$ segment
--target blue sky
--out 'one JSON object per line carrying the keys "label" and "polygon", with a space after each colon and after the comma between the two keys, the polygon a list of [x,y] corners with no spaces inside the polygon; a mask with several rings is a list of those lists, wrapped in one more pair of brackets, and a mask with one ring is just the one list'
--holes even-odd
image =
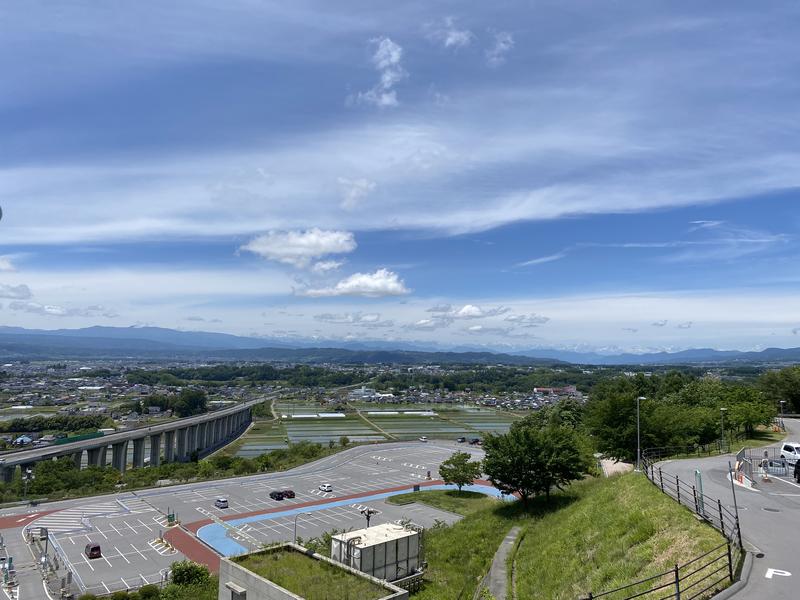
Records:
{"label": "blue sky", "polygon": [[571,1],[471,3],[451,2],[231,2],[129,2],[101,8],[90,2],[8,2],[1,9],[0,64],[5,78],[0,103],[0,323],[41,328],[145,324],[292,339],[416,341],[503,349],[547,347],[643,351],[704,346],[747,349],[800,345],[798,246],[800,166],[799,7],[777,1],[768,13],[745,1],[714,5],[680,2],[586,4]]}

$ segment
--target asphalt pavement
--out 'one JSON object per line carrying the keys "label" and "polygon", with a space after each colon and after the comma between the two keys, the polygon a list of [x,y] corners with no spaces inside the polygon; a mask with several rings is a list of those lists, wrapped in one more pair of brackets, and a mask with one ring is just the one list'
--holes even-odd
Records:
{"label": "asphalt pavement", "polygon": [[[793,479],[790,474],[784,477],[771,475],[767,482],[756,476],[756,486],[753,490],[737,485],[735,491],[745,549],[753,554],[752,569],[746,586],[735,595],[735,599],[770,600],[797,600],[800,596],[800,548],[798,541],[800,530],[800,487]],[[720,499],[725,506],[734,509],[734,494],[728,475],[728,463],[735,464],[735,454],[698,459],[670,460],[659,463],[663,470],[677,476],[686,481],[694,481],[696,469],[702,474],[703,490],[707,496]],[[800,439],[800,420],[786,419],[787,441],[796,441]],[[767,447],[778,447],[779,443]]]}

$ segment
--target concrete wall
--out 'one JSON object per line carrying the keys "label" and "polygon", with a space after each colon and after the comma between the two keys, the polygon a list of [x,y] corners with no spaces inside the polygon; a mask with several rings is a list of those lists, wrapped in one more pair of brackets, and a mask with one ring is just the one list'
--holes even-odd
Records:
{"label": "concrete wall", "polygon": [[[219,579],[219,591],[218,600],[303,600],[303,598],[290,592],[268,580],[242,567],[237,563],[227,558],[222,558],[220,562]],[[303,547],[291,543],[266,551],[261,551],[257,553],[279,550],[292,550],[304,553],[313,559],[323,561],[350,572],[354,576],[364,578],[386,589],[386,595],[380,600],[408,600],[409,595],[407,591],[388,583],[369,576],[325,557],[308,551]]]}

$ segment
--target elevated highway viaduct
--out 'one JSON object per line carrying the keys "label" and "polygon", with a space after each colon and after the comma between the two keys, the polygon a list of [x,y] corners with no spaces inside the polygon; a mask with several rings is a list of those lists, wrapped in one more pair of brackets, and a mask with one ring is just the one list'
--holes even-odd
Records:
{"label": "elevated highway viaduct", "polygon": [[[133,445],[132,468],[141,468],[147,464],[156,466],[164,462],[187,462],[195,453],[199,457],[205,456],[239,436],[252,423],[252,407],[266,400],[262,398],[215,411],[155,425],[117,432],[100,437],[6,454],[0,460],[0,478],[7,483],[12,481],[17,467],[21,468],[23,473],[39,462],[67,456],[72,457],[79,468],[84,462],[83,452],[87,453],[85,464],[93,466],[106,466],[110,453],[111,465],[122,473],[127,468],[129,443]],[[146,449],[150,460],[145,460]]]}

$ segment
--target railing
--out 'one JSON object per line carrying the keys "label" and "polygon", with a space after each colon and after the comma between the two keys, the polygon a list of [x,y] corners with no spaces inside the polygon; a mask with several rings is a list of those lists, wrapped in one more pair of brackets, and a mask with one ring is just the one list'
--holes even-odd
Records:
{"label": "railing", "polygon": [[740,525],[737,511],[723,505],[721,500],[707,496],[694,483],[680,480],[678,476],[663,471],[656,463],[668,457],[683,456],[706,456],[726,450],[727,444],[717,443],[704,446],[677,447],[646,450],[642,456],[642,470],[649,480],[663,492],[710,524],[725,536],[726,542],[682,565],[678,564],[672,569],[611,590],[594,594],[590,593],[580,600],[630,600],[637,599],[660,600],[674,599],[693,600],[707,598],[722,589],[725,581],[733,583],[738,573],[738,567],[743,557]]}
{"label": "railing", "polygon": [[704,598],[707,593],[717,589],[724,581],[734,581],[735,549],[729,540],[725,543],[720,545],[682,565],[676,564],[674,568],[664,572],[615,589],[596,594],[590,593],[584,600],[628,600],[641,598],[691,600]]}

